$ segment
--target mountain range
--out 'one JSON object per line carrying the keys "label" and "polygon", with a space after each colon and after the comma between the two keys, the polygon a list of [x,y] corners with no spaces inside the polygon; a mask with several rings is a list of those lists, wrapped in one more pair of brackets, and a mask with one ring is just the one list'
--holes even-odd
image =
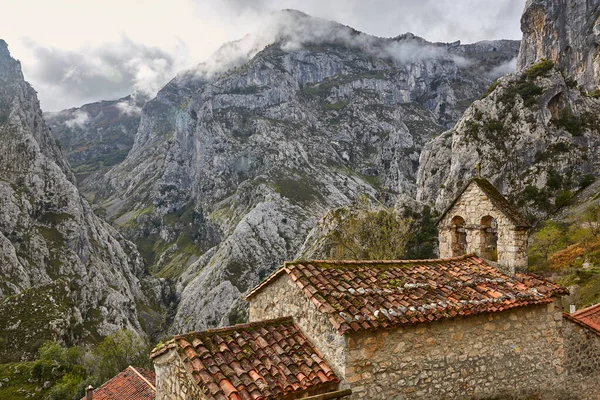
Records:
{"label": "mountain range", "polygon": [[14,346],[20,337],[59,338],[73,344],[87,341],[124,327],[146,334],[198,330],[245,320],[244,294],[286,260],[295,259],[308,235],[313,241],[321,219],[331,209],[348,206],[361,196],[371,203],[421,212],[425,205],[441,211],[469,178],[480,172],[524,210],[533,222],[549,215],[596,180],[599,173],[598,25],[598,2],[577,2],[577,7],[562,7],[558,1],[528,0],[522,21],[523,41],[498,40],[470,44],[430,42],[409,33],[392,38],[376,38],[343,25],[290,10],[276,14],[263,32],[226,44],[207,61],[179,74],[151,99],[133,96],[113,101],[105,101],[42,116],[36,97],[3,43],[0,47],[0,79],[7,83],[0,91],[0,133],[7,138],[0,157],[6,175],[0,179],[0,237],[2,241],[2,315],[16,315],[0,325],[0,349]]}

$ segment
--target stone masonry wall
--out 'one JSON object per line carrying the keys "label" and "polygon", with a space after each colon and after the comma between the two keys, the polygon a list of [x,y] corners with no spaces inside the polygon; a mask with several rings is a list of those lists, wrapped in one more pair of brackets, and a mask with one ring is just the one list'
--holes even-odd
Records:
{"label": "stone masonry wall", "polygon": [[261,291],[249,299],[249,322],[255,322],[261,320],[292,316],[295,323],[322,355],[340,379],[343,380],[344,373],[346,346],[345,338],[337,333],[325,315],[318,311],[316,307],[300,290],[287,274],[283,274]]}
{"label": "stone masonry wall", "polygon": [[596,400],[600,400],[600,336],[592,331],[573,322],[565,319],[563,329],[563,334],[565,342],[565,357],[566,379],[572,391],[578,394],[582,397],[588,395],[590,399]]}
{"label": "stone masonry wall", "polygon": [[170,351],[157,357],[153,360],[156,374],[156,400],[208,400],[195,383],[189,374],[175,349],[171,349]]}
{"label": "stone masonry wall", "polygon": [[385,331],[355,333],[348,335],[348,352],[345,379],[354,392],[350,399],[526,399],[532,398],[551,399],[571,399],[561,382],[565,371],[563,364],[562,314],[558,304],[553,303],[548,305],[532,306],[505,312],[450,320]]}
{"label": "stone masonry wall", "polygon": [[515,269],[527,269],[527,234],[525,230],[515,228],[513,222],[494,206],[487,196],[474,182],[465,191],[445,216],[439,225],[439,242],[440,258],[446,258],[453,257],[452,246],[452,219],[456,216],[462,217],[465,221],[465,227],[467,235],[467,246],[466,253],[474,253],[479,255],[482,243],[481,221],[484,216],[490,216],[497,220],[498,228],[498,238],[497,245],[498,263],[508,274],[514,274]]}

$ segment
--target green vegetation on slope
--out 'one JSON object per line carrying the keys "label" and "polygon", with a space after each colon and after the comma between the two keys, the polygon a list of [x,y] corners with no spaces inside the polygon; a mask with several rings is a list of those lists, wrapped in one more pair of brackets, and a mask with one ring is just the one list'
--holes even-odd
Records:
{"label": "green vegetation on slope", "polygon": [[529,248],[529,267],[531,271],[554,277],[560,284],[577,287],[570,301],[581,307],[600,302],[600,201],[596,200],[589,203],[585,208],[566,219],[557,221],[551,220],[546,221],[533,235],[531,244]]}
{"label": "green vegetation on slope", "polygon": [[331,259],[420,259],[433,257],[437,238],[437,232],[431,210],[427,207],[421,212],[408,209],[400,216],[393,208],[373,207],[364,197],[351,207],[339,208],[331,212],[332,222],[333,227],[322,240],[323,257]]}
{"label": "green vegetation on slope", "polygon": [[108,336],[94,348],[87,351],[78,347],[67,348],[56,342],[50,341],[43,343],[38,350],[35,361],[0,364],[0,399],[7,400],[14,400],[26,398],[32,398],[44,400],[77,400],[83,397],[85,389],[89,384],[96,388],[130,365],[140,367],[151,368],[150,362],[148,358],[151,348],[145,341],[132,332],[123,330]]}
{"label": "green vegetation on slope", "polygon": [[[525,70],[518,81],[508,86],[499,98],[500,102],[507,104],[512,103],[517,95],[521,97],[526,107],[531,107],[536,104],[538,96],[543,92],[542,88],[536,85],[535,80],[540,77],[548,74],[554,66],[554,62],[543,59]],[[497,86],[492,85],[488,90],[490,94]]]}

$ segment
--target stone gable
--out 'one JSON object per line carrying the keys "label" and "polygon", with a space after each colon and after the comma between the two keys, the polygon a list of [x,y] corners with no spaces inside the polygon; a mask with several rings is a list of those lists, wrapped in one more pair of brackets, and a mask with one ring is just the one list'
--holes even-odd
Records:
{"label": "stone gable", "polygon": [[292,316],[300,329],[321,353],[337,375],[342,379],[345,365],[346,343],[344,337],[338,334],[325,315],[321,313],[305,295],[299,291],[295,284],[287,274],[282,274],[271,282],[266,289],[255,294],[249,302],[249,322],[256,322],[262,320]]}
{"label": "stone gable", "polygon": [[476,254],[489,261],[494,262],[505,272],[511,275],[517,270],[527,270],[527,226],[521,223],[516,222],[513,212],[508,213],[506,208],[499,207],[497,199],[493,202],[489,192],[485,191],[473,180],[443,215],[438,224],[440,258],[454,257],[471,253]]}
{"label": "stone gable", "polygon": [[164,353],[154,358],[153,359],[156,375],[156,400],[210,400],[202,392],[195,383],[193,378],[186,369],[175,348],[171,348]]}

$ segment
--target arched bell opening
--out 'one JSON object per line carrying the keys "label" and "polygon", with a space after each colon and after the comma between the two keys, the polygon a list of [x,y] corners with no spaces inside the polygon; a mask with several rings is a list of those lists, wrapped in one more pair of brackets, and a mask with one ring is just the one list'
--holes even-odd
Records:
{"label": "arched bell opening", "polygon": [[465,227],[465,220],[460,216],[456,216],[451,219],[452,241],[452,257],[460,256],[466,254],[467,248],[467,233]]}
{"label": "arched bell opening", "polygon": [[489,216],[485,216],[481,219],[480,230],[480,256],[485,259],[493,261],[497,261],[498,259],[497,245],[498,239],[498,227],[496,219],[488,215]]}

